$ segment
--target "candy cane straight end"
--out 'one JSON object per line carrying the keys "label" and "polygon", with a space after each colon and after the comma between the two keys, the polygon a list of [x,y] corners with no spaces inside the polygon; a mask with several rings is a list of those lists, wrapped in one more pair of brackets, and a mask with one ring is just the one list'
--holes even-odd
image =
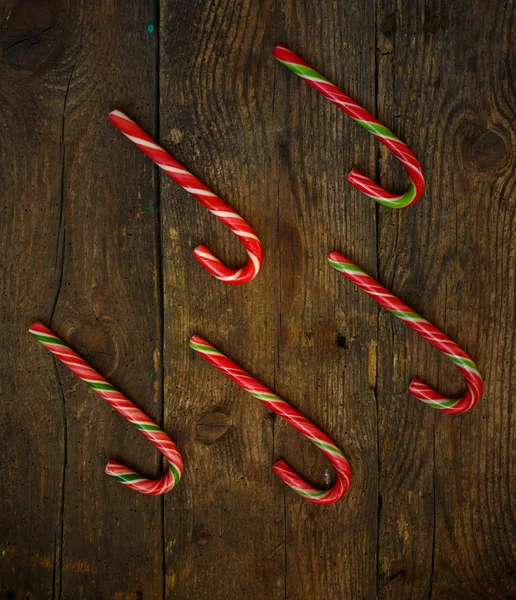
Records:
{"label": "candy cane straight end", "polygon": [[194,256],[203,267],[212,275],[223,282],[235,285],[247,283],[253,279],[260,270],[263,260],[263,249],[257,236],[247,222],[226,203],[208,188],[161,147],[153,141],[151,137],[121,111],[115,110],[109,114],[109,118],[113,125],[117,128],[173,180],[204,206],[233,232],[240,240],[246,249],[248,257],[244,267],[236,270],[227,267],[205,246],[199,246],[194,251]]}
{"label": "candy cane straight end", "polygon": [[408,190],[402,194],[394,194],[384,189],[379,185],[355,169],[348,174],[348,181],[355,187],[377,202],[391,208],[402,208],[407,207],[416,202],[424,191],[424,178],[421,165],[411,150],[386,127],[355,101],[326,79],[295,54],[283,46],[279,45],[274,49],[273,56],[320,93],[369,132],[393,154],[398,158],[405,168],[411,182]]}
{"label": "candy cane straight end", "polygon": [[482,395],[483,385],[482,378],[477,366],[468,354],[447,336],[391,293],[384,287],[340,253],[332,252],[328,258],[330,265],[372,297],[375,301],[392,313],[436,347],[455,364],[465,377],[468,389],[460,399],[449,399],[434,390],[417,378],[412,381],[409,388],[411,394],[429,406],[448,414],[460,414],[469,410],[478,403]]}
{"label": "candy cane straight end", "polygon": [[273,51],[273,56],[277,59],[281,61],[283,57],[285,57],[289,51],[286,47],[280,44],[277,44]]}
{"label": "candy cane straight end", "polygon": [[126,118],[128,117],[121,111],[117,109],[115,109],[109,113],[108,117],[110,120],[111,122],[115,117]]}
{"label": "candy cane straight end", "polygon": [[192,349],[193,348],[198,344],[203,344],[204,342],[207,346],[208,344],[201,336],[197,335],[194,335],[190,338],[189,345]]}
{"label": "candy cane straight end", "polygon": [[338,264],[344,262],[348,264],[352,264],[351,261],[338,252],[336,251],[332,251],[328,256],[327,260],[332,266],[336,266],[332,263],[334,263]]}
{"label": "candy cane straight end", "polygon": [[87,383],[93,390],[141,432],[161,453],[167,459],[168,467],[166,475],[159,480],[149,480],[121,464],[114,461],[109,461],[104,471],[121,483],[134,490],[145,494],[156,495],[163,494],[171,490],[180,480],[183,470],[183,462],[182,457],[177,447],[166,433],[144,413],[92,368],[66,344],[41,322],[37,322],[29,327],[29,332],[57,358],[81,379]]}
{"label": "candy cane straight end", "polygon": [[280,416],[314,443],[328,458],[337,472],[337,479],[333,487],[329,490],[317,490],[305,481],[283,460],[278,461],[274,466],[273,470],[280,478],[296,492],[304,498],[315,504],[332,504],[341,499],[348,491],[352,476],[350,467],[342,452],[331,439],[299,412],[281,399],[220,352],[200,336],[194,335],[190,341],[190,347],[200,354],[204,358],[268,408]]}

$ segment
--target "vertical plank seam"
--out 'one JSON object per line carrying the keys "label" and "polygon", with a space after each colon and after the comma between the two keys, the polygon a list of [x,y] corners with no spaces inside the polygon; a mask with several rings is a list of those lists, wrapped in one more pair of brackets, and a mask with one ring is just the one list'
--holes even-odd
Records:
{"label": "vertical plank seam", "polygon": [[[66,470],[68,457],[67,446],[68,437],[66,403],[63,385],[61,380],[57,363],[57,359],[52,357],[58,382],[58,387],[61,398],[61,402],[63,423],[63,462],[61,480],[61,489],[58,521],[55,534],[55,541],[52,583],[52,600],[61,599],[62,595],[62,572],[63,556],[64,534],[64,515]],[[57,535],[59,532],[59,542],[57,542]]]}
{"label": "vertical plank seam", "polygon": [[[285,600],[287,596],[287,509],[286,496],[284,486],[282,486],[284,527],[283,526],[284,538],[284,571],[283,575],[284,579],[283,590]],[[280,365],[280,359],[282,328],[282,311],[278,310],[278,333],[276,345],[277,357],[274,369],[274,390],[277,386],[277,375]],[[280,244],[280,181],[279,172],[281,168],[280,157],[275,161],[278,166],[276,191],[277,193],[277,210],[276,233],[277,237],[276,241],[278,248]],[[277,61],[274,61],[272,105],[272,120],[274,124],[275,113],[276,93]],[[282,307],[282,264],[280,259],[279,264],[279,306]],[[272,420],[273,436],[273,446],[272,444],[273,457],[275,460],[275,449],[276,419]],[[273,13],[276,14],[277,4],[275,1]],[[277,142],[275,148],[279,155]]]}
{"label": "vertical plank seam", "polygon": [[[428,600],[431,600],[433,592],[433,585],[435,562],[435,554],[436,532],[436,462],[436,437],[435,422],[434,420],[433,443],[433,512],[433,525],[432,544],[431,565],[429,587],[429,591]],[[438,369],[439,372],[439,366]]]}
{"label": "vertical plank seam", "polygon": [[[380,434],[379,411],[378,386],[379,344],[380,322],[381,315],[378,304],[376,307],[376,356],[375,385],[373,391],[375,397],[376,411],[376,428],[377,476],[377,515],[376,564],[376,596],[378,596],[380,589],[379,585],[380,565],[380,524],[382,504],[380,481],[380,473],[381,469],[380,458]],[[381,12],[377,1],[374,6],[375,17],[374,20],[374,83],[375,87],[374,94],[374,106],[375,114],[379,115],[379,67],[377,54],[379,42],[378,32],[379,24],[378,22]],[[380,260],[379,256],[380,242],[380,205],[375,202],[375,234],[376,246],[375,250],[376,258],[376,275],[378,278],[380,271]],[[374,143],[375,155],[375,168],[376,180],[380,181],[380,145],[375,141]]]}
{"label": "vertical plank seam", "polygon": [[[157,276],[159,280],[158,286],[159,302],[158,300],[160,360],[159,387],[159,401],[161,405],[161,426],[165,428],[164,364],[165,340],[164,315],[164,281],[163,258],[163,239],[161,193],[161,171],[155,164],[154,169],[156,176],[156,189],[155,193],[157,218],[155,223],[156,231],[156,244],[157,248],[156,257]],[[160,29],[161,25],[160,12],[161,8],[159,0],[155,0],[154,11],[155,30],[156,34],[155,41],[155,122],[155,139],[160,140],[160,58],[161,42]],[[165,524],[165,498],[163,494],[160,498],[161,526],[161,546],[162,558],[161,562],[162,572],[162,599],[166,599],[166,547]],[[160,458],[160,475],[163,475],[163,460]]]}
{"label": "vertical plank seam", "polygon": [[[66,112],[70,87],[81,48],[84,23],[84,12],[83,12],[77,52],[73,62],[64,97],[61,122],[60,151],[60,164],[61,170],[60,193],[60,208],[58,230],[58,236],[56,248],[56,252],[55,265],[57,265],[59,254],[61,259],[59,281],[51,312],[50,321],[50,326],[53,326],[53,319],[61,289],[64,269],[65,236],[66,232],[63,226],[64,200],[65,192],[64,188],[65,180],[65,126]],[[62,232],[62,244],[60,244],[61,240],[61,230]],[[61,252],[58,251],[61,245]]]}
{"label": "vertical plank seam", "polygon": [[[61,122],[60,155],[61,178],[60,185],[60,208],[55,263],[56,267],[60,255],[60,270],[58,284],[50,316],[49,322],[52,327],[61,290],[64,273],[64,262],[66,246],[66,229],[64,225],[65,179],[65,135],[66,113],[70,88],[73,77],[82,46],[85,16],[84,3],[81,2],[80,10],[82,14],[77,52],[74,59],[67,84],[64,97]],[[67,424],[66,401],[65,395],[57,364],[57,359],[53,359],[61,401],[63,425],[62,439],[63,443],[63,464],[61,474],[60,491],[58,517],[54,539],[53,569],[52,576],[52,600],[62,598],[62,572],[64,537],[64,521],[65,487],[67,460],[67,443],[68,437]]]}
{"label": "vertical plank seam", "polygon": [[[437,491],[436,480],[436,415],[434,415],[433,425],[433,473],[432,471],[433,479],[433,521],[432,544],[431,564],[428,600],[431,600],[433,593],[433,584],[435,567],[436,521],[436,510],[437,500],[436,491]],[[445,282],[445,294],[444,317],[443,324],[446,329],[446,311],[447,289],[447,282]],[[440,360],[437,364],[437,381],[440,381]]]}

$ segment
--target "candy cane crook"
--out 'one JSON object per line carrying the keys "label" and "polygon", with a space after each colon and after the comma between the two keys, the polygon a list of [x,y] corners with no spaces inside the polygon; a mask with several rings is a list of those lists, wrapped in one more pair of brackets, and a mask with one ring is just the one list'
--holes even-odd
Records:
{"label": "candy cane crook", "polygon": [[442,352],[456,365],[466,378],[468,390],[460,399],[448,399],[429,387],[416,377],[410,384],[409,391],[416,397],[429,405],[445,413],[458,414],[468,411],[479,401],[482,393],[483,383],[478,368],[469,355],[447,336],[434,326],[393,295],[385,288],[340,253],[332,252],[328,258],[329,264],[363,290],[377,302],[421,335]]}
{"label": "candy cane crook", "polygon": [[30,327],[29,332],[72,371],[133,425],[166,457],[169,468],[166,475],[158,480],[149,480],[115,461],[109,461],[106,467],[105,472],[123,484],[132,489],[146,494],[155,495],[165,494],[178,484],[183,472],[183,461],[179,450],[166,433],[130,401],[110,384],[42,323],[37,322]]}
{"label": "candy cane crook", "polygon": [[391,193],[380,186],[354,168],[348,175],[348,181],[354,186],[379,203],[392,208],[403,208],[409,206],[417,201],[423,192],[424,188],[424,178],[421,166],[417,159],[409,148],[372,115],[313,69],[295,54],[286,48],[280,45],[275,48],[273,56],[303,79],[364,128],[371,133],[399,159],[407,171],[411,182],[409,189],[401,195]]}
{"label": "candy cane crook", "polygon": [[317,490],[296,474],[284,460],[278,461],[274,466],[273,470],[280,478],[296,492],[311,502],[317,504],[331,504],[337,502],[346,494],[352,479],[350,467],[341,450],[336,446],[332,440],[298,411],[282,400],[198,335],[190,339],[190,347],[197,352],[218,369],[270,409],[284,419],[314,443],[328,458],[337,472],[337,479],[335,485],[330,490],[324,491]]}
{"label": "candy cane crook", "polygon": [[226,225],[234,233],[240,238],[248,253],[248,261],[243,268],[236,270],[230,269],[221,263],[206,246],[201,245],[194,249],[194,256],[206,270],[218,279],[231,284],[243,284],[253,279],[260,269],[263,259],[263,252],[261,244],[251,227],[227,204],[211,191],[169,154],[152,140],[143,130],[121,111],[115,110],[109,114],[110,121],[139,148],[174,180]]}

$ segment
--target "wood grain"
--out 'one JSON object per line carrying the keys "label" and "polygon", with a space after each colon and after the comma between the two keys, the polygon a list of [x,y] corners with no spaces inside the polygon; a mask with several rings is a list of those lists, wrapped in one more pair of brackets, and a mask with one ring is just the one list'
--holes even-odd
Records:
{"label": "wood grain", "polygon": [[59,546],[63,504],[63,475],[65,450],[63,401],[53,360],[33,344],[28,333],[28,326],[39,317],[49,319],[52,314],[59,283],[62,243],[59,224],[61,219],[62,139],[63,103],[75,55],[72,34],[60,22],[62,12],[48,3],[43,9],[32,3],[9,2],[1,7],[0,115],[2,138],[0,146],[2,205],[0,245],[2,258],[1,285],[2,302],[0,335],[2,352],[0,418],[2,424],[0,434],[3,475],[1,479],[0,508],[1,569],[0,590],[2,598],[28,597],[36,589],[40,598],[51,598],[56,591],[61,560]]}
{"label": "wood grain", "polygon": [[[259,404],[188,349],[188,337],[197,332],[270,386],[274,386],[277,357],[280,298],[274,287],[279,278],[277,255],[277,207],[278,185],[273,155],[268,151],[276,141],[273,121],[274,65],[268,19],[273,19],[272,4],[240,3],[238,7],[228,3],[198,2],[191,11],[191,2],[167,2],[162,5],[160,80],[160,141],[180,161],[251,223],[265,248],[264,266],[258,277],[249,285],[229,286],[207,275],[191,255],[196,244],[204,242],[227,264],[236,267],[246,259],[239,240],[173,182],[162,176],[165,322],[165,396],[167,400],[166,424],[175,434],[184,451],[188,474],[177,494],[166,497],[166,590],[176,598],[248,597],[284,598],[284,490],[271,471],[275,458],[276,423]],[[200,426],[207,421],[216,422],[220,413],[225,414],[226,430],[211,442],[199,433]],[[182,61],[173,59],[181,51]]]}
{"label": "wood grain", "polygon": [[[92,11],[84,5],[81,16],[81,45],[69,91],[65,124],[64,203],[64,262],[61,288],[53,321],[73,346],[152,418],[160,421],[162,412],[161,381],[161,327],[157,201],[154,166],[107,121],[108,112],[116,107],[126,110],[152,133],[156,120],[155,87],[156,38],[148,33],[146,25],[155,20],[155,8],[151,3],[141,8],[120,2],[115,5],[105,4]],[[70,376],[62,374],[67,413],[67,460],[64,520],[62,597],[160,597],[162,593],[162,508],[159,500],[135,493],[107,478],[102,472],[106,458],[115,457],[143,472],[159,476],[160,456],[147,441],[117,415],[108,409]]]}
{"label": "wood grain", "polygon": [[[24,125],[21,131],[13,131],[12,148],[23,144],[18,154],[17,168],[23,168],[19,155],[27,155],[25,190],[13,189],[12,197],[30,199],[25,214],[11,221],[23,226],[25,237],[18,249],[37,262],[21,271],[21,262],[15,268],[25,286],[32,281],[32,303],[23,296],[9,298],[9,306],[19,305],[29,312],[16,320],[22,348],[30,346],[26,330],[32,320],[42,317],[83,356],[154,418],[161,418],[161,315],[158,300],[156,187],[152,184],[153,169],[107,121],[107,113],[121,100],[146,127],[155,123],[155,98],[145,96],[155,83],[156,44],[144,25],[153,21],[155,8],[131,9],[120,2],[117,6],[103,5],[92,11],[81,5],[56,7],[50,3],[21,12],[21,2],[10,13],[6,39],[13,39],[15,25],[30,40],[11,47],[28,46],[16,60],[8,52],[5,65],[14,112],[27,94],[26,83],[29,79],[31,103],[28,114],[10,117]],[[160,501],[137,495],[110,480],[102,472],[107,457],[122,457],[144,471],[159,474],[157,453],[60,365],[57,371],[52,359],[31,342],[30,350],[16,352],[25,362],[29,357],[37,378],[26,376],[27,366],[19,359],[16,376],[23,380],[27,398],[18,417],[18,429],[24,423],[37,450],[31,452],[24,442],[17,447],[24,457],[34,456],[27,481],[11,488],[22,493],[17,510],[28,521],[29,533],[18,537],[29,542],[12,551],[15,566],[27,553],[28,574],[6,578],[6,594],[32,593],[37,597],[74,597],[76,599],[130,594],[158,597],[162,594],[162,553],[163,553]],[[46,35],[54,35],[45,58],[32,39],[35,36],[31,19],[40,14],[39,28],[42,42]],[[38,404],[42,385],[48,400]]]}
{"label": "wood grain", "polygon": [[[381,309],[379,320],[378,416],[379,430],[379,484],[378,593],[380,598],[429,598],[434,566],[435,530],[435,420],[450,420],[450,415],[438,415],[408,394],[408,384],[416,375],[435,387],[440,368],[446,369],[452,381],[458,381],[455,389],[441,390],[459,394],[460,376],[434,348],[389,313]],[[451,229],[436,218],[441,212],[437,205],[442,194],[439,176],[435,177],[434,157],[439,156],[441,149],[432,150],[432,135],[438,125],[438,114],[424,114],[423,109],[435,106],[443,91],[441,86],[432,86],[428,80],[432,73],[433,54],[424,52],[426,45],[422,36],[415,34],[421,24],[418,8],[407,3],[400,11],[396,5],[377,4],[378,13],[376,54],[378,72],[377,117],[405,141],[422,162],[426,180],[426,189],[421,201],[408,210],[393,211],[378,208],[378,268],[380,281],[414,309],[454,338],[454,332],[447,329],[437,317],[445,308],[443,279],[438,255],[440,245]],[[381,183],[389,190],[404,189],[408,180],[399,162],[381,147],[378,156],[378,169]],[[418,51],[416,59],[412,54],[415,43]]]}
{"label": "wood grain", "polygon": [[[380,411],[381,460],[380,481],[383,502],[380,523],[379,581],[382,598],[418,597],[443,598],[504,598],[516,595],[514,513],[509,490],[515,475],[511,457],[514,453],[514,424],[509,389],[514,380],[514,241],[509,234],[515,227],[514,192],[514,96],[507,70],[515,53],[508,40],[514,29],[514,5],[492,2],[487,13],[481,2],[465,11],[460,5],[377,4],[380,16],[378,46],[378,117],[400,125],[395,129],[423,161],[428,184],[423,200],[411,210],[398,215],[382,210],[379,225],[381,279],[408,304],[441,328],[472,354],[485,378],[484,398],[474,411],[455,418],[429,412],[405,393],[411,377],[417,374],[445,393],[459,396],[465,385],[452,365],[425,342],[386,315],[381,319],[385,350],[379,373],[385,372],[386,387]],[[386,185],[403,185],[391,159],[382,154],[380,164]]]}
{"label": "wood grain", "polygon": [[[376,312],[366,314],[364,298],[354,292],[327,263],[326,257],[333,249],[359,253],[366,267],[375,273],[376,226],[375,207],[346,183],[346,175],[354,164],[374,174],[374,141],[339,110],[279,63],[276,67],[276,111],[280,133],[279,166],[281,195],[278,199],[281,316],[278,334],[278,392],[289,399],[337,442],[350,462],[354,480],[346,499],[322,510],[285,490],[285,516],[286,598],[372,598],[376,592],[377,439],[375,384],[377,331]],[[322,18],[316,5],[293,3],[285,7],[278,42],[285,43],[325,77],[365,103],[374,96],[374,13],[361,2],[351,2],[346,6],[335,3],[327,9],[332,19]],[[277,445],[279,456],[286,456],[299,471],[323,488],[333,477],[326,461],[286,425],[280,424]],[[344,17],[349,11],[363,24],[360,29]],[[348,43],[338,51],[334,39],[348,39]],[[346,562],[345,570],[338,566],[342,559]]]}
{"label": "wood grain", "polygon": [[[1,221],[0,444],[5,469],[0,488],[0,598],[9,600],[49,598],[135,600],[208,598],[369,599],[506,599],[516,597],[516,522],[512,489],[515,480],[516,426],[511,394],[515,383],[516,258],[514,37],[516,30],[514,1],[472,2],[336,2],[166,0],[86,3],[7,1],[0,8],[0,184],[3,194]],[[27,327],[36,319],[43,320],[170,433],[183,452],[186,473],[179,487],[161,499],[133,493],[102,474],[107,458],[119,459],[152,477],[163,471],[158,453],[134,430],[28,336]],[[309,442],[188,349],[188,338],[198,332],[321,427],[342,448],[355,476],[349,494],[335,506],[317,508],[295,495],[271,471],[281,457],[317,486],[332,485],[332,468]],[[327,265],[326,255],[340,250],[469,351],[485,376],[485,396],[474,410],[460,417],[438,414],[410,397],[406,388],[415,374],[445,393],[460,395],[465,384],[448,360]],[[229,266],[243,265],[247,257],[238,239],[110,125],[106,115],[114,108],[123,110],[250,222],[265,247],[264,268],[251,284],[230,287],[209,276],[191,255],[195,246],[204,242]],[[285,44],[374,114],[412,147],[424,167],[428,189],[411,209],[397,211],[378,206],[346,183],[346,173],[355,165],[394,192],[408,183],[400,164],[359,127],[271,56],[275,44]]]}

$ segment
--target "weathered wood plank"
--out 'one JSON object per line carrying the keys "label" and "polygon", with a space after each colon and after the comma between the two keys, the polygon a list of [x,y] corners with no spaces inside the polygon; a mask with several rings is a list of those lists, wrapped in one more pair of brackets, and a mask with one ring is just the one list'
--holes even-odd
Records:
{"label": "weathered wood plank", "polygon": [[50,320],[59,286],[62,240],[59,231],[61,216],[62,140],[63,104],[76,53],[76,13],[71,7],[63,20],[63,6],[33,2],[5,2],[0,8],[0,46],[2,50],[0,65],[0,188],[2,192],[2,217],[0,221],[1,288],[2,306],[0,313],[1,376],[0,395],[0,441],[3,470],[0,486],[0,593],[1,598],[53,598],[59,589],[61,521],[63,506],[62,486],[65,455],[64,422],[64,407],[54,362],[29,336],[28,327],[37,317]]}
{"label": "weathered wood plank", "polygon": [[[48,33],[56,37],[47,50],[53,58],[38,64],[27,112],[13,114],[16,135],[27,145],[18,152],[27,154],[25,188],[14,188],[17,197],[31,199],[22,222],[34,264],[26,271],[16,268],[23,281],[32,281],[30,303],[22,296],[20,303],[31,316],[43,318],[81,354],[155,419],[161,417],[161,320],[158,297],[156,192],[153,166],[107,122],[107,113],[116,105],[127,109],[149,129],[155,124],[156,42],[146,29],[155,16],[152,2],[145,7],[130,6],[125,3],[69,6],[33,5],[24,23],[30,33],[37,13],[60,22]],[[159,475],[159,458],[149,444],[62,366],[58,366],[58,379],[52,359],[39,347],[25,354],[42,367],[39,384],[47,388],[48,401],[42,405],[31,432],[31,442],[37,447],[35,464],[24,471],[46,474],[40,459],[62,489],[43,479],[43,485],[28,478],[26,486],[18,488],[25,498],[33,496],[25,519],[44,522],[18,538],[30,555],[30,569],[39,560],[48,571],[53,590],[41,575],[35,575],[34,597],[95,598],[161,597],[163,591],[161,501],[134,493],[106,477],[102,472],[107,457],[120,457],[144,472]],[[27,94],[23,81],[16,89],[14,75],[7,71],[19,99],[12,111],[19,111]],[[32,414],[27,403],[39,396],[34,387],[23,405],[28,416]],[[50,248],[35,243],[43,234],[50,237]],[[32,582],[33,572],[23,573],[18,581]],[[22,438],[17,452],[28,452]],[[17,323],[26,329],[28,314]],[[21,413],[16,427],[21,427],[26,417]],[[47,227],[35,233],[39,220]],[[45,423],[50,406],[50,427]],[[18,377],[26,378],[20,365]],[[31,52],[30,42],[23,59]]]}
{"label": "weathered wood plank", "polygon": [[[458,91],[443,108],[447,126],[438,130],[436,142],[443,149],[442,174],[447,163],[441,213],[454,215],[446,244],[440,248],[440,259],[444,265],[446,311],[443,315],[443,325],[474,354],[487,382],[483,401],[471,414],[455,420],[444,420],[436,427],[436,541],[432,593],[437,599],[452,593],[472,598],[516,596],[516,517],[513,497],[516,416],[512,410],[511,393],[515,386],[516,248],[514,233],[516,225],[515,110],[514,69],[516,54],[513,41],[516,29],[514,2],[490,2],[488,12],[484,3],[479,2],[465,11],[452,8],[440,24],[452,61],[443,74]],[[448,372],[440,370],[439,384],[445,386]]]}
{"label": "weathered wood plank", "polygon": [[[428,597],[432,576],[434,549],[434,435],[435,413],[408,394],[408,384],[416,373],[429,383],[435,383],[440,368],[446,360],[439,361],[438,352],[389,313],[380,310],[378,390],[379,454],[379,482],[380,488],[378,586],[379,598]],[[442,89],[431,85],[428,79],[435,58],[433,52],[425,53],[426,43],[420,32],[421,26],[418,4],[405,3],[400,11],[396,3],[377,3],[377,63],[378,75],[377,98],[377,117],[407,143],[422,163],[427,181],[426,192],[417,204],[398,211],[379,206],[379,279],[394,293],[438,326],[442,325],[436,315],[444,308],[439,291],[443,288],[439,270],[429,268],[439,251],[434,239],[444,234],[438,220],[433,224],[436,194],[441,194],[438,179],[433,178],[435,149],[427,141],[434,131],[438,111],[431,112],[441,97]],[[403,166],[382,146],[378,155],[380,180],[387,189],[401,190],[408,184]]]}
{"label": "weathered wood plank", "polygon": [[[514,509],[511,504],[510,481],[515,479],[511,460],[515,447],[509,389],[514,379],[514,242],[510,232],[514,230],[515,210],[509,199],[514,193],[514,101],[514,92],[507,78],[514,33],[514,6],[510,3],[475,4],[425,5],[379,3],[379,116],[399,125],[398,133],[409,142],[424,165],[429,187],[419,204],[399,215],[382,210],[380,222],[380,273],[385,283],[396,293],[472,353],[487,381],[483,400],[473,411],[460,417],[434,414],[402,392],[415,373],[445,393],[458,396],[464,388],[457,370],[416,335],[405,330],[388,315],[381,319],[386,355],[379,372],[393,384],[386,387],[380,414],[380,476],[383,506],[380,522],[380,597],[483,598],[511,597],[516,593]],[[393,160],[382,157],[381,166],[387,184],[402,185]]]}
{"label": "weathered wood plank", "polygon": [[190,253],[202,241],[228,264],[238,267],[246,256],[236,237],[167,177],[162,176],[165,322],[165,395],[167,428],[175,434],[185,453],[187,475],[177,494],[168,495],[165,502],[167,594],[175,598],[283,598],[285,589],[283,488],[272,472],[276,425],[261,405],[188,349],[188,337],[198,332],[268,385],[274,387],[278,344],[278,324],[280,305],[277,231],[278,191],[272,152],[275,136],[273,117],[274,78],[272,2],[173,2],[162,3],[161,42],[161,142],[189,169],[239,212],[255,229],[265,248],[265,266],[254,281],[242,286],[230,286],[214,279],[202,269]]}
{"label": "weathered wood plank", "polygon": [[[367,301],[327,264],[326,257],[334,249],[343,251],[376,273],[376,209],[372,202],[357,192],[346,182],[347,173],[355,165],[374,175],[374,140],[339,110],[280,64],[276,66],[275,111],[279,133],[279,187],[278,209],[281,311],[280,320],[277,390],[339,443],[351,465],[354,479],[347,497],[331,507],[314,506],[283,488],[287,537],[286,554],[286,598],[374,598],[376,593],[377,493],[376,386],[376,309],[367,311]],[[278,42],[284,43],[331,81],[370,108],[374,108],[374,11],[359,1],[342,5],[335,3],[289,3],[283,7]],[[296,470],[321,487],[334,479],[326,460],[288,426],[278,423],[275,447],[278,457],[285,456]]]}

